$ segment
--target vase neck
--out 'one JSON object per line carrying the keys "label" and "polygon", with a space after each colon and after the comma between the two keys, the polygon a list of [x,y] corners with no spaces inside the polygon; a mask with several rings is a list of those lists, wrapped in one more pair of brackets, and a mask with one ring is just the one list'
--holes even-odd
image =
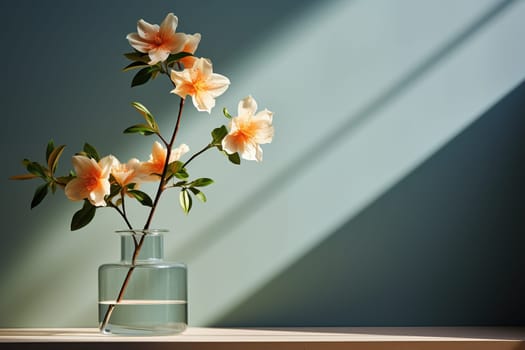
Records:
{"label": "vase neck", "polygon": [[144,240],[139,253],[135,262],[141,262],[154,261],[163,259],[163,235],[156,233],[154,234],[125,234],[121,235],[121,261],[128,263],[132,262],[136,244],[138,245],[142,240]]}

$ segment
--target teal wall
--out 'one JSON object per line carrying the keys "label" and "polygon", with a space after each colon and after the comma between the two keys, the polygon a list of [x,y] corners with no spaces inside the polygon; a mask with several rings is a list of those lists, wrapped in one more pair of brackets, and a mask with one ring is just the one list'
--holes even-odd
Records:
{"label": "teal wall", "polygon": [[[218,154],[210,154],[193,163],[190,174],[215,178],[204,205],[197,203],[188,217],[179,211],[177,195],[165,195],[154,225],[170,229],[165,253],[169,259],[188,263],[191,326],[411,325],[515,325],[524,323],[523,239],[523,138],[525,48],[521,44],[525,30],[525,2],[520,0],[422,1],[417,0],[331,1],[148,1],[127,0],[78,2],[21,0],[0,3],[4,67],[1,87],[4,163],[1,170],[2,230],[0,236],[0,327],[96,326],[97,266],[118,259],[118,238],[111,232],[124,226],[110,210],[100,210],[91,226],[69,233],[69,220],[80,204],[68,202],[60,193],[30,212],[29,207],[35,184],[8,181],[9,176],[22,172],[21,159],[42,159],[48,138],[68,145],[61,170],[69,170],[67,159],[87,141],[97,146],[102,154],[112,153],[122,159],[148,157],[152,140],[120,133],[140,118],[129,105],[136,100],[150,107],[164,129],[171,129],[179,103],[166,80],[131,90],[131,74],[119,71],[128,63],[121,54],[130,50],[125,37],[141,18],[158,24],[169,11],[178,15],[180,31],[203,34],[198,54],[213,59],[215,71],[231,78],[231,88],[219,98],[212,116],[196,112],[190,104],[185,111],[180,140],[196,150],[208,141],[208,131],[224,122],[219,113],[224,106],[234,113],[238,100],[251,93],[262,107],[274,111],[275,140],[264,148],[264,162],[231,166]],[[145,220],[142,207],[129,208],[138,227]]]}

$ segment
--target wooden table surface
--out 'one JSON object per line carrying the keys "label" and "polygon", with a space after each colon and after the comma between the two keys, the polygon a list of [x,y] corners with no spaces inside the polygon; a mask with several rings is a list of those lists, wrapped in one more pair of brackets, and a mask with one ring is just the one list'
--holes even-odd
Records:
{"label": "wooden table surface", "polygon": [[0,329],[0,349],[154,349],[193,349],[197,350],[218,349],[240,350],[279,349],[321,349],[325,350],[336,349],[452,349],[521,349],[525,350],[525,328],[485,327],[380,327],[366,328],[360,327],[338,328],[205,328],[190,327],[183,334],[171,336],[150,336],[146,337],[124,336],[110,336],[100,334],[97,329],[87,328],[63,328],[47,329],[41,328],[19,329]]}

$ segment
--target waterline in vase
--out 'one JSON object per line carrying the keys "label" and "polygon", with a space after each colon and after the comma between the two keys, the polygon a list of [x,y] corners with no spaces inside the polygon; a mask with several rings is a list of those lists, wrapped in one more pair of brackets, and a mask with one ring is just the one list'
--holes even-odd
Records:
{"label": "waterline in vase", "polygon": [[113,300],[99,301],[99,311],[102,315],[106,312],[110,305],[115,305],[109,322],[102,331],[107,334],[138,335],[151,335],[174,334],[182,332],[187,328],[187,300],[123,300],[118,303]]}
{"label": "waterline in vase", "polygon": [[124,305],[149,305],[170,304],[187,304],[187,300],[121,300],[121,301],[117,303],[116,300],[109,300],[105,301],[99,301],[99,304],[109,305],[113,304]]}

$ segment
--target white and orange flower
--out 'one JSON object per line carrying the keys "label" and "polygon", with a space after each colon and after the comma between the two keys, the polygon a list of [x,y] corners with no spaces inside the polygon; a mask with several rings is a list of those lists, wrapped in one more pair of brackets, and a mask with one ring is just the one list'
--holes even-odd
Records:
{"label": "white and orange flower", "polygon": [[230,122],[230,130],[227,136],[225,136],[222,142],[223,150],[230,154],[238,152],[241,157],[247,160],[251,160],[262,161],[263,152],[260,146],[262,144],[270,143],[273,137],[274,129],[272,125],[273,113],[265,109],[256,114],[257,103],[250,95],[239,102],[238,109],[238,116],[233,118]]}
{"label": "white and orange flower", "polygon": [[212,64],[210,60],[203,58],[198,58],[191,68],[187,68],[180,72],[173,70],[171,72],[171,79],[176,87],[170,92],[178,95],[183,98],[190,95],[194,105],[199,111],[206,111],[211,114],[211,110],[215,105],[215,99],[226,91],[231,81],[226,77],[217,73],[213,73]]}
{"label": "white and orange flower", "polygon": [[[141,175],[139,175],[143,181],[158,181],[163,171],[166,159],[167,149],[162,146],[158,141],[155,141],[152,148],[152,152],[148,161],[141,163],[139,171]],[[180,146],[172,150],[168,163],[171,163],[180,159],[182,155],[183,155],[189,151],[189,147],[185,144],[181,144]]]}
{"label": "white and orange flower", "polygon": [[120,163],[116,157],[111,170],[111,174],[120,186],[124,188],[126,186],[132,183],[138,184],[140,181],[139,171],[141,166],[141,164],[139,160],[135,158],[130,159],[127,163]]}
{"label": "white and orange flower", "polygon": [[132,47],[143,53],[148,53],[150,59],[149,64],[152,65],[166,60],[170,53],[175,53],[180,52],[188,40],[187,35],[183,33],[176,33],[176,29],[178,24],[178,19],[173,13],[169,13],[163,21],[160,26],[155,24],[150,24],[142,19],[137,22],[137,33],[129,33],[126,37]]}
{"label": "white and orange flower", "polygon": [[105,196],[110,194],[110,183],[109,179],[110,173],[115,161],[114,156],[107,156],[103,158],[98,162],[91,158],[85,156],[77,155],[72,157],[72,163],[76,173],[76,177],[67,184],[65,188],[65,195],[71,200],[75,201],[88,199],[93,206],[106,206]]}

